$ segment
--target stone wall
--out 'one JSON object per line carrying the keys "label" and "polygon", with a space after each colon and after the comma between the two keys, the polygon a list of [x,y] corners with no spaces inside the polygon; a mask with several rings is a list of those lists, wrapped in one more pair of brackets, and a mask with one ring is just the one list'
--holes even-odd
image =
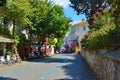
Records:
{"label": "stone wall", "polygon": [[104,50],[97,52],[99,51],[94,51],[82,50],[81,52],[81,56],[86,60],[88,64],[99,77],[101,80],[120,80],[120,53],[118,52],[108,51]]}

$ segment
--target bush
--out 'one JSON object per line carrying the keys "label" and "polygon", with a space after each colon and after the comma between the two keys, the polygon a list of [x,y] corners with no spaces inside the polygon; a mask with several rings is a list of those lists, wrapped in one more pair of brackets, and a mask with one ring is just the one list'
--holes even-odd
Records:
{"label": "bush", "polygon": [[89,33],[90,34],[86,36],[88,37],[86,37],[81,41],[82,45],[83,46],[87,47],[89,49],[102,49],[110,47],[112,44],[111,42],[114,42],[113,38],[112,40],[113,34],[115,31],[116,30],[115,23],[111,22],[115,19],[114,18],[110,16],[112,15],[108,13],[110,12],[105,10],[104,13],[104,15],[100,16],[102,15],[99,15],[97,16],[95,21],[96,23],[95,24]]}
{"label": "bush", "polygon": [[113,30],[114,32],[115,27],[114,26],[110,27],[111,26],[104,26],[106,27],[102,27],[101,29],[94,31],[90,33],[87,39],[87,47],[91,49],[96,49],[105,48],[106,46],[110,46],[111,44],[111,40],[112,34],[111,36],[112,32]]}
{"label": "bush", "polygon": [[15,54],[11,51],[7,51],[7,55],[13,56],[11,55]]}

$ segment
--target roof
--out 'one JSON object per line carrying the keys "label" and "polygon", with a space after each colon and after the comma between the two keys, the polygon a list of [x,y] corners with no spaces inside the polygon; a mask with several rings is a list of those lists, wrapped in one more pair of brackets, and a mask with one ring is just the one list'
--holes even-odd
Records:
{"label": "roof", "polygon": [[13,43],[14,41],[14,39],[7,38],[2,36],[0,36],[0,43]]}
{"label": "roof", "polygon": [[84,21],[79,22],[73,25],[73,27],[79,26],[83,27],[81,26],[88,25],[87,21],[84,20]]}

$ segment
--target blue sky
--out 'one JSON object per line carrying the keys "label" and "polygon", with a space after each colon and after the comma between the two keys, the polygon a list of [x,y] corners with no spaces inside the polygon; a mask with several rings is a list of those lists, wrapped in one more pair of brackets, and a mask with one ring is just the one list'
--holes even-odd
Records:
{"label": "blue sky", "polygon": [[81,21],[81,20],[86,18],[85,17],[83,14],[77,15],[75,11],[71,8],[65,8],[64,11],[67,17],[71,18],[73,20],[72,24],[74,24]]}
{"label": "blue sky", "polygon": [[76,12],[70,7],[69,6],[70,3],[69,0],[52,0],[56,3],[54,4],[57,4],[64,7],[64,9],[65,15],[73,20],[72,24],[74,24],[81,21],[81,20],[86,18],[85,17],[83,14],[81,14],[78,16]]}

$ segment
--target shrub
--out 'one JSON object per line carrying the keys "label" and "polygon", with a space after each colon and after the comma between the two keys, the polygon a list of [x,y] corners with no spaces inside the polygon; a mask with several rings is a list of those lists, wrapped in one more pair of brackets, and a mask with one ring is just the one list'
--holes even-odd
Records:
{"label": "shrub", "polygon": [[111,39],[113,30],[114,32],[115,27],[113,26],[109,27],[111,26],[104,26],[106,27],[102,27],[101,29],[94,31],[90,33],[87,39],[87,47],[93,49],[97,49],[104,48],[111,45]]}
{"label": "shrub", "polygon": [[7,55],[13,56],[11,55],[15,54],[11,51],[7,51]]}

